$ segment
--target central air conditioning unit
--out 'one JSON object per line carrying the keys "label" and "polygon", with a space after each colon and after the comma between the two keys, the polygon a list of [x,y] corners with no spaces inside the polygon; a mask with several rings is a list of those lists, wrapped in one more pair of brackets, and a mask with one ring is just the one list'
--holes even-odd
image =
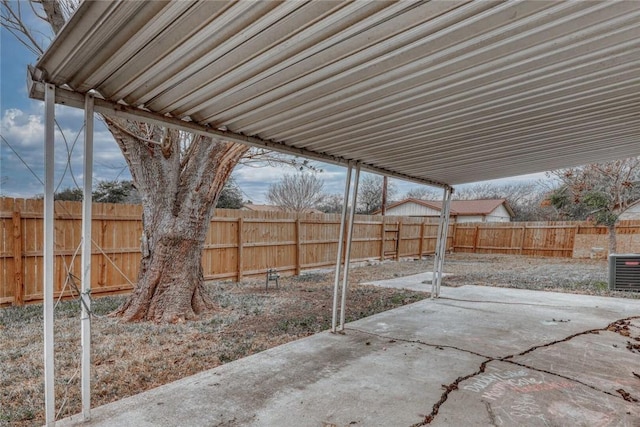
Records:
{"label": "central air conditioning unit", "polygon": [[611,254],[609,257],[609,290],[624,291],[635,291],[640,292],[640,254]]}

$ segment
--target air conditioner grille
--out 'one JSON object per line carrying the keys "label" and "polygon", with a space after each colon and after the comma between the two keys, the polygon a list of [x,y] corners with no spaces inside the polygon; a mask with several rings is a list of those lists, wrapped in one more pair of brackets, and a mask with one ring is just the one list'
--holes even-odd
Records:
{"label": "air conditioner grille", "polygon": [[630,291],[636,291],[640,292],[640,254],[613,254],[609,256],[609,290]]}

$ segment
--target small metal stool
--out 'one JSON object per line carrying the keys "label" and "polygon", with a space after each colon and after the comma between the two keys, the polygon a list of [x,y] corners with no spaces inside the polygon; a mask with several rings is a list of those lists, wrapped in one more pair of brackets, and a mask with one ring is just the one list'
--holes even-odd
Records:
{"label": "small metal stool", "polygon": [[265,290],[268,290],[268,285],[270,281],[275,281],[276,285],[276,289],[279,289],[279,282],[278,284],[279,275],[276,269],[274,268],[269,268],[267,271],[265,286]]}

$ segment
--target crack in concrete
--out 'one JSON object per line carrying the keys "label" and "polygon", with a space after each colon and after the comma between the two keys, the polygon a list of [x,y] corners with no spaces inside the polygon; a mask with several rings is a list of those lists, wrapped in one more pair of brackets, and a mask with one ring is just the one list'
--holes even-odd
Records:
{"label": "crack in concrete", "polygon": [[387,340],[391,340],[403,342],[408,343],[418,344],[439,349],[444,349],[446,348],[468,353],[470,354],[488,359],[494,359],[493,357],[489,356],[470,350],[454,346],[448,345],[443,345],[430,343],[419,340],[414,340],[401,338],[379,334],[354,328],[346,328],[344,329],[376,337]]}
{"label": "crack in concrete", "polygon": [[[568,341],[579,336],[590,334],[597,334],[604,331],[608,331],[617,333],[624,337],[629,337],[620,332],[625,324],[628,326],[630,321],[636,319],[640,319],[640,316],[633,316],[613,321],[604,328],[592,329],[567,336],[567,337],[544,344],[534,346],[517,354],[508,355],[501,358],[496,358],[481,354],[477,352],[449,345],[441,345],[429,343],[419,340],[414,340],[392,337],[353,328],[347,328],[345,329],[385,339],[409,343],[414,343],[440,349],[446,348],[464,352],[487,359],[482,362],[478,370],[465,376],[461,376],[448,385],[442,385],[444,391],[438,401],[433,405],[431,413],[425,416],[423,421],[412,425],[409,427],[420,427],[430,424],[438,414],[440,408],[447,400],[451,392],[457,390],[459,383],[485,372],[487,364],[494,361],[498,361],[512,364],[539,372],[556,376],[579,384],[590,388],[596,391],[624,400],[628,400],[631,396],[623,390],[615,394],[588,384],[576,379],[550,371],[533,367],[510,359],[528,354],[538,349],[552,346],[564,342]],[[492,413],[489,406],[488,410],[491,420],[494,420]]]}
{"label": "crack in concrete", "polygon": [[461,382],[485,372],[486,365],[494,360],[492,359],[490,360],[486,360],[481,364],[479,369],[475,372],[471,374],[464,376],[459,377],[452,383],[448,385],[441,385],[445,390],[441,396],[440,400],[433,405],[432,412],[428,415],[425,418],[422,422],[411,425],[410,427],[419,427],[427,425],[431,423],[439,413],[440,406],[445,403],[449,396],[451,392],[458,389],[458,384]]}
{"label": "crack in concrete", "polygon": [[529,369],[535,371],[552,375],[574,382],[592,389],[596,391],[604,393],[614,397],[620,397],[620,396],[598,388],[589,384],[583,382],[583,381],[561,374],[547,370],[533,367],[529,365],[511,360],[496,359],[496,361],[500,361],[512,364]]}
{"label": "crack in concrete", "polygon": [[484,403],[488,414],[490,419],[490,422],[493,427],[497,427],[497,423],[496,418],[490,403],[485,401]]}
{"label": "crack in concrete", "polygon": [[585,331],[568,336],[565,338],[532,347],[520,353],[516,354],[509,355],[499,359],[506,362],[510,360],[507,360],[518,356],[523,356],[534,351],[538,349],[552,346],[559,343],[566,342],[576,337],[589,334],[598,334],[604,329],[594,329]]}
{"label": "crack in concrete", "polygon": [[615,321],[603,328],[592,329],[571,335],[563,339],[558,340],[532,347],[518,354],[506,356],[501,360],[512,358],[518,356],[522,356],[534,351],[540,348],[549,347],[559,343],[566,342],[576,337],[589,334],[598,334],[599,332],[608,331],[618,333],[623,336],[626,335],[620,334],[618,326],[622,323],[627,322],[631,320],[640,318],[640,316],[632,316]]}

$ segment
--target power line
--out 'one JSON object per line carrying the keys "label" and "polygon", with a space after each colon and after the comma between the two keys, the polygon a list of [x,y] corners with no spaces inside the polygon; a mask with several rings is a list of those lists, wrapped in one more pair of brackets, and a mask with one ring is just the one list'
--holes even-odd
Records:
{"label": "power line", "polygon": [[75,138],[70,148],[65,134],[63,130],[58,121],[55,118],[54,121],[59,130],[65,145],[67,153],[67,159],[65,167],[59,182],[55,190],[57,193],[66,175],[67,170],[69,170],[72,180],[77,188],[80,189],[81,188],[77,182],[71,165],[71,156],[81,133],[85,126],[85,124],[81,127],[77,133]]}
{"label": "power line", "polygon": [[0,137],[7,145],[12,151],[19,159],[24,165],[43,186],[44,186],[44,182],[43,181],[31,168],[27,163],[20,155],[12,146],[4,136],[0,135]]}

